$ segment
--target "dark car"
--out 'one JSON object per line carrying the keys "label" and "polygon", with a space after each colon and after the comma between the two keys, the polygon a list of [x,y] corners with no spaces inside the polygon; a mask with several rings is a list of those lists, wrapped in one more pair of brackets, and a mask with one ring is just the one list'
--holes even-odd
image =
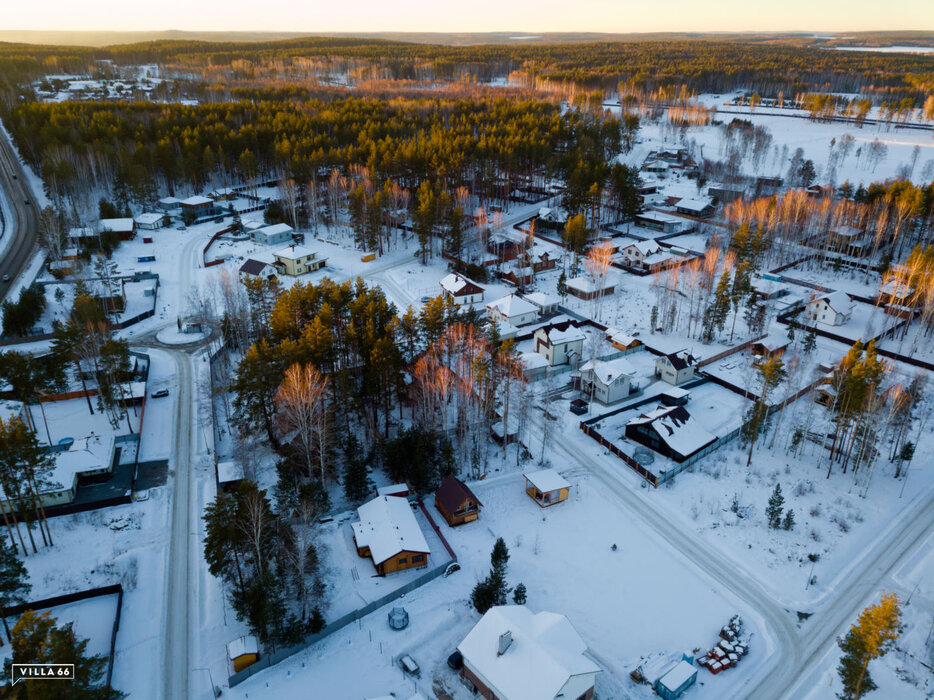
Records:
{"label": "dark car", "polygon": [[151,393],[151,398],[161,398],[169,396],[169,389],[161,389]]}
{"label": "dark car", "polygon": [[30,206],[31,204],[30,200],[26,199],[24,199],[24,203],[26,206]]}
{"label": "dark car", "polygon": [[580,399],[576,399],[570,402],[570,411],[577,415],[582,415],[588,412],[588,403]]}
{"label": "dark car", "polygon": [[447,662],[448,666],[453,670],[456,671],[460,670],[463,664],[463,657],[460,651],[456,650],[448,657]]}

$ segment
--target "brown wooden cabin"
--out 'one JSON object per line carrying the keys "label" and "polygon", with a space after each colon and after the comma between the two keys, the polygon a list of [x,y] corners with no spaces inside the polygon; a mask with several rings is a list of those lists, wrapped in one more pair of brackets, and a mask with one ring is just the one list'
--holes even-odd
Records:
{"label": "brown wooden cabin", "polygon": [[435,493],[435,504],[449,525],[453,527],[477,520],[482,504],[468,486],[451,474],[445,480]]}

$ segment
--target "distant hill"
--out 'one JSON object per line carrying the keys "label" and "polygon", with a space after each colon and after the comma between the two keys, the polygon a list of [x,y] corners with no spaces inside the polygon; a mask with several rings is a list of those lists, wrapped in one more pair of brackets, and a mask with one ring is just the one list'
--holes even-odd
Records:
{"label": "distant hill", "polygon": [[0,41],[30,44],[101,47],[114,45],[167,40],[225,42],[266,42],[309,37],[351,37],[454,46],[484,44],[504,45],[577,43],[590,42],[641,42],[691,39],[720,41],[727,40],[744,43],[781,43],[801,45],[851,45],[880,46],[895,43],[902,45],[934,45],[934,31],[853,32],[816,36],[811,32],[692,33],[688,32],[646,33],[611,33],[589,32],[563,33],[533,33],[517,31],[469,33],[384,32],[380,33],[255,31],[229,32],[170,30],[147,31],[76,31],[0,30]]}

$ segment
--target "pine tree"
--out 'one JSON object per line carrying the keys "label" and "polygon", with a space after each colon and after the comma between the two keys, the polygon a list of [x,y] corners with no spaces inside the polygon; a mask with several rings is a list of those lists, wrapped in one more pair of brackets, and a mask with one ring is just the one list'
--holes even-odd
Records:
{"label": "pine tree", "polygon": [[356,502],[360,501],[366,497],[370,491],[372,484],[368,475],[365,455],[363,453],[358,439],[351,433],[348,437],[344,450],[345,464],[343,479],[344,492],[349,501]]}
{"label": "pine tree", "polygon": [[107,664],[105,656],[86,656],[87,640],[80,640],[75,636],[71,623],[58,627],[55,619],[47,612],[40,614],[27,610],[20,617],[13,629],[11,637],[12,659],[7,659],[4,666],[7,678],[11,677],[13,659],[17,664],[30,663],[74,664],[74,675],[63,695],[51,694],[49,683],[17,683],[15,697],[21,700],[32,700],[56,697],[66,697],[78,700],[118,700],[125,697],[124,693],[103,685]]}
{"label": "pine tree", "polygon": [[838,644],[843,652],[838,669],[843,687],[838,696],[841,700],[857,700],[877,687],[869,673],[868,666],[870,661],[886,654],[893,646],[901,631],[901,604],[897,594],[883,594],[879,602],[864,609],[843,639],[838,639]]}
{"label": "pine tree", "polygon": [[783,529],[789,531],[793,529],[795,524],[794,515],[794,509],[789,509],[786,513],[782,525]]}
{"label": "pine tree", "polygon": [[802,343],[802,350],[805,354],[811,352],[815,349],[817,336],[815,325],[808,328]]}
{"label": "pine tree", "polygon": [[[28,572],[11,545],[4,539],[0,538],[0,610],[4,610],[10,606],[26,603],[26,597],[31,588],[28,579]],[[5,616],[3,622],[8,638],[12,638]]]}
{"label": "pine tree", "polygon": [[776,484],[773,494],[770,496],[766,510],[767,520],[770,528],[777,528],[780,526],[782,517],[784,500],[782,493],[780,484]]}
{"label": "pine tree", "polygon": [[523,583],[519,583],[516,587],[513,594],[513,600],[516,605],[525,605],[527,601],[527,591],[525,586]]}

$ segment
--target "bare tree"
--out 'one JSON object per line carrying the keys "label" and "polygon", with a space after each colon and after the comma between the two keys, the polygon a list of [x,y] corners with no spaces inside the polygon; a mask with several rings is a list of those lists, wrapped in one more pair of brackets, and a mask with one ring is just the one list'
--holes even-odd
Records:
{"label": "bare tree", "polygon": [[314,477],[314,457],[317,452],[321,482],[324,483],[328,437],[327,432],[327,413],[329,378],[311,364],[300,365],[296,363],[287,369],[283,381],[276,394],[276,402],[280,428],[285,435],[295,432],[305,459],[309,479]]}

